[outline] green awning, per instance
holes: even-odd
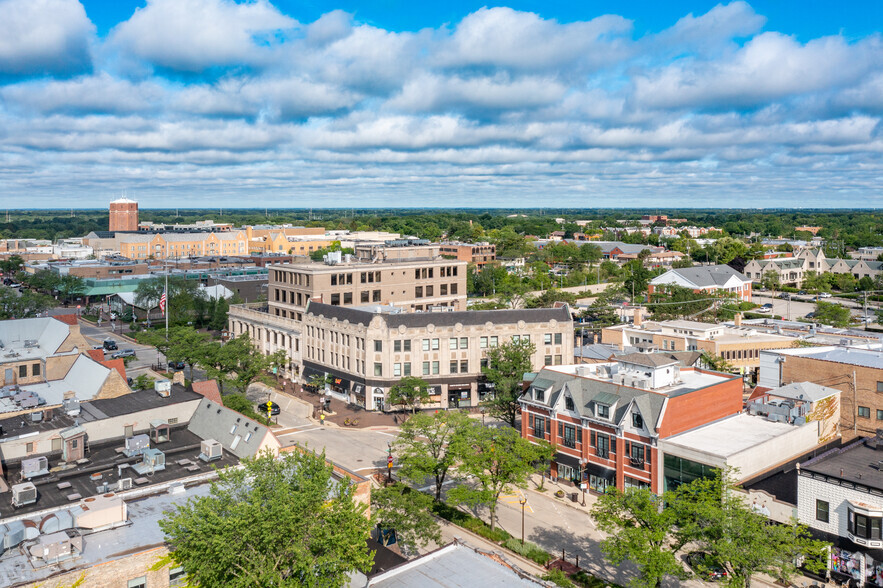
[[[134,292],[137,288],[137,283],[131,284],[109,286],[105,285],[88,288],[84,291],[84,296],[93,296],[110,295],[125,292]]]

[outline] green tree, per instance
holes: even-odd
[[[371,524],[365,513],[366,505],[354,502],[352,484],[336,480],[323,454],[288,452],[276,458],[268,452],[257,457],[244,460],[242,469],[229,468],[218,470],[218,480],[212,484],[209,494],[175,506],[159,523],[170,549],[169,559],[185,568],[190,584],[234,588],[322,586],[344,587],[352,571],[368,572],[374,557],[366,543]]]
[[[210,336],[206,333],[202,333],[189,326],[178,326],[170,329],[169,333],[169,337],[171,344],[166,354],[169,360],[174,361],[182,361],[188,365],[190,373],[190,379],[193,380],[193,368],[205,354],[204,348],[210,340]]]
[[[403,484],[394,484],[388,487],[371,489],[372,519],[380,529],[395,529],[399,545],[407,552],[416,552],[418,547],[425,547],[431,543],[440,544],[442,539],[438,521],[432,513],[432,498]]]
[[[778,272],[773,269],[768,270],[763,272],[761,282],[761,287],[774,291],[778,290],[782,286]]]
[[[57,286],[57,291],[61,294],[63,298],[70,300],[82,295],[87,290],[85,280],[81,277],[69,275],[65,275],[61,277]]]
[[[664,320],[690,316],[711,308],[714,301],[708,301],[709,295],[706,291],[697,293],[691,289],[675,285],[665,285],[655,292],[651,298],[651,302],[647,306],[651,310],[654,320]]]
[[[707,369],[724,373],[732,372],[733,368],[723,357],[709,352],[703,351],[701,355],[700,361]]]
[[[196,299],[203,296],[199,289],[197,281],[177,276],[168,277],[167,306],[166,311],[169,316],[170,324],[187,323],[194,313]],[[165,291],[166,283],[165,275],[139,281],[135,292],[135,302],[137,306],[148,310],[158,307],[161,295]]]
[[[845,293],[854,292],[857,287],[857,280],[850,274],[836,274],[835,279],[835,284],[838,290]]]
[[[484,403],[490,415],[504,421],[514,428],[520,411],[519,398],[522,392],[522,384],[525,373],[533,370],[532,358],[536,349],[534,345],[527,340],[507,341],[499,346],[489,349],[487,353],[487,364],[482,370],[488,381],[494,384],[494,392]]]
[[[851,319],[851,313],[848,308],[836,303],[826,302],[819,300],[816,305],[814,320],[823,324],[839,327],[844,327],[849,326]]]
[[[472,482],[468,485],[459,485],[449,491],[448,496],[453,502],[466,504],[473,508],[483,505],[489,509],[491,530],[496,529],[496,509],[500,495],[512,486],[525,488],[529,475],[537,471],[535,463],[550,458],[553,452],[552,446],[545,442],[536,444],[523,439],[517,430],[506,427],[485,427],[477,422],[466,431],[464,440],[466,449],[458,470],[461,474],[472,476]]]
[[[688,540],[729,568],[730,576],[725,583],[732,587],[749,588],[752,575],[759,573],[767,574],[778,580],[786,582],[796,573],[795,562],[805,559],[805,565],[812,571],[823,569],[822,557],[826,544],[812,539],[807,528],[795,522],[788,524],[774,524],[766,517],[753,511],[746,503],[742,494],[736,490],[729,470],[718,470],[713,477],[699,479],[687,485],[680,486],[675,492],[673,500],[668,501],[677,515],[681,541]]]
[[[632,298],[632,302],[638,296],[642,296],[646,293],[649,281],[653,278],[654,273],[644,267],[642,260],[637,259],[628,261],[623,267],[621,275],[623,279],[623,288]]]
[[[56,301],[53,297],[27,290],[21,293],[19,293],[8,287],[0,287],[0,320],[28,318],[39,316],[56,305]]]
[[[646,489],[628,488],[623,491],[616,488],[611,488],[599,498],[591,510],[591,516],[600,530],[608,535],[601,543],[602,554],[611,564],[618,566],[629,560],[639,568],[638,575],[631,580],[630,585],[639,588],[653,588],[661,586],[664,578],[685,579],[686,573],[675,555],[681,546],[673,541],[678,511],[671,508],[662,508],[663,498],[655,495]]]
[[[201,346],[199,355],[194,361],[205,368],[210,378],[217,379],[223,390],[224,383],[228,383],[241,392],[246,393],[249,385],[260,377],[267,370],[273,366],[285,364],[285,352],[281,350],[271,355],[265,355],[252,343],[248,334],[245,333],[223,344],[211,341]]]
[[[451,470],[459,462],[463,444],[464,435],[473,422],[464,413],[457,411],[441,411],[433,414],[416,414],[402,425],[398,436],[393,444],[400,466],[399,475],[415,485],[422,485],[430,476],[435,486],[435,500],[440,500],[443,487]]]
[[[828,281],[824,275],[812,270],[805,273],[803,283],[803,287],[807,290],[818,292],[827,291],[831,289]]]
[[[550,288],[537,296],[533,297],[527,297],[524,301],[525,308],[547,308],[551,307],[557,302],[564,302],[571,305],[575,305],[577,298],[576,294],[556,289],[557,288]]]
[[[429,401],[428,383],[420,378],[413,376],[405,376],[390,388],[388,398],[389,403],[393,405],[399,405],[404,409],[410,410],[414,415],[419,405]]]
[[[0,261],[0,270],[2,270],[3,274],[7,276],[13,276],[19,272],[24,266],[24,259],[18,255],[12,255],[7,258]]]

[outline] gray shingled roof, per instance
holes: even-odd
[[[666,354],[652,353],[633,353],[626,355],[618,356],[616,361],[649,367],[659,367],[679,363],[679,360]]]
[[[729,266],[724,264],[709,266],[695,266],[687,268],[680,268],[670,270],[657,279],[661,281],[654,280],[654,283],[660,283],[665,278],[666,274],[676,274],[699,287],[721,286],[734,276],[745,282],[751,281],[745,275]]]
[[[651,430],[657,426],[666,399],[664,395],[616,384],[616,383],[580,377],[551,370],[543,369],[539,374],[537,380],[552,381],[553,390],[547,397],[546,405],[554,406],[565,387],[573,399],[576,411],[583,416],[594,418],[594,400],[604,393],[602,398],[609,399],[615,397],[619,399],[611,416],[611,422],[618,423],[625,417],[630,403],[634,401]],[[523,398],[534,402],[526,392]]]
[[[560,322],[570,322],[572,318],[568,307],[528,309],[469,311],[447,312],[395,313],[379,313],[353,308],[336,306],[315,302],[310,302],[306,312],[315,316],[321,315],[327,318],[336,318],[340,321],[347,320],[353,324],[368,324],[376,316],[382,317],[389,328],[396,328],[401,325],[413,328],[424,327],[430,324],[442,327],[455,325],[459,323],[465,325],[479,325],[489,322],[496,324],[509,324],[518,322],[535,323],[547,322],[554,319]]]
[[[256,455],[259,447],[269,431],[267,427],[256,422],[235,411],[220,405],[204,397],[198,406],[189,423],[187,429],[202,439],[213,439],[221,443],[224,449],[241,459]],[[239,440],[235,441],[238,436]]]

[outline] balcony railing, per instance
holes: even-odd
[[[644,459],[632,458],[630,458],[630,463],[631,467],[639,469],[644,469],[645,462]]]

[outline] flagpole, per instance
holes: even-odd
[[[168,333],[169,309],[169,304],[170,300],[168,294],[168,266],[166,263],[165,284],[164,293],[166,298],[165,309],[165,324],[166,338],[168,342]]]

